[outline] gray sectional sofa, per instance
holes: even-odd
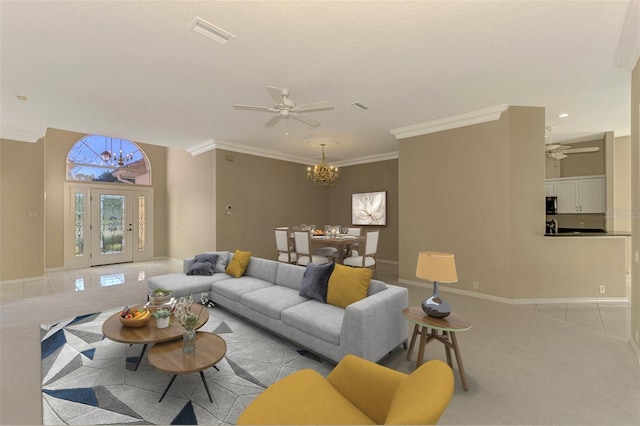
[[[407,341],[407,323],[401,312],[408,304],[408,289],[372,279],[365,298],[349,305],[345,309],[298,295],[306,267],[283,263],[262,258],[252,257],[243,276],[236,278],[223,272],[225,266],[234,257],[232,252],[215,252],[219,256],[215,274],[209,276],[185,275],[193,263],[193,258],[183,260],[184,272],[164,275],[148,278],[149,292],[159,288],[172,290],[174,297],[193,295],[196,302],[202,292],[207,292],[213,302],[288,340],[293,342],[310,351],[337,363],[347,354],[353,354],[372,361],[377,362],[389,352]]]

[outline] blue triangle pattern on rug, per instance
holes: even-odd
[[[95,352],[95,348],[94,348],[84,351],[81,352],[83,355],[92,360],[94,359]]]
[[[194,425],[198,424],[194,409],[191,401],[188,401],[187,403],[176,417],[172,420],[171,425]]]
[[[76,388],[74,389],[65,389],[55,390],[43,389],[43,392],[53,397],[60,399],[92,406],[97,407],[98,403],[92,388]]]
[[[67,343],[66,338],[64,335],[64,331],[61,329],[56,332],[41,342],[41,347],[42,359],[46,358]]]

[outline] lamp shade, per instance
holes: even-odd
[[[452,253],[432,252],[419,252],[416,273],[416,277],[434,282],[449,283],[458,282],[454,256]]]

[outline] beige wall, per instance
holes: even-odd
[[[216,246],[220,249],[233,251],[237,249],[250,251],[258,257],[276,259],[274,228],[280,226],[303,224],[323,225],[328,221],[331,189],[314,185],[306,180],[306,167],[301,164],[277,160],[217,149],[216,161]],[[227,215],[226,205],[232,206],[231,214]]]
[[[386,191],[387,203],[387,226],[366,226],[361,228],[363,233],[370,230],[379,230],[380,234],[377,255],[378,260],[398,262],[398,234],[399,230],[398,205],[398,160],[387,160],[378,162],[344,167],[340,169],[340,184],[331,189],[329,223],[351,226],[351,193]]]
[[[45,216],[44,203],[44,143],[41,138],[36,144],[0,139],[0,281],[29,277],[36,277],[44,275],[44,220]]]
[[[613,198],[614,202],[613,207],[610,211],[614,218],[614,231],[627,232],[631,232],[631,215],[629,214],[631,206],[631,149],[630,136],[615,137],[614,160],[614,168],[613,173],[614,177]]]
[[[601,297],[598,291],[599,284],[607,284],[606,297],[624,297],[624,240],[620,238],[556,238],[543,236],[545,216],[539,202],[544,195],[545,163],[541,154],[544,144],[544,108],[511,107],[496,121],[400,140],[399,186],[400,196],[400,279],[415,282],[415,262],[419,250],[439,250],[455,252],[459,278],[455,287],[494,296],[515,299]],[[473,281],[478,281],[479,289],[473,289]]]
[[[208,151],[195,157],[183,150],[169,149],[167,159],[167,227],[163,233],[167,236],[170,257],[177,259],[189,257],[201,252],[215,250],[216,233],[215,184],[215,163],[216,151]]]
[[[632,74],[631,93],[631,134],[630,138],[631,150],[631,195],[632,233],[632,272],[631,317],[631,336],[635,343],[635,348],[640,350],[640,265],[637,260],[640,252],[640,59],[636,64]]]
[[[2,215],[0,222],[2,229],[2,270],[0,280],[5,280],[40,276],[44,274],[45,269],[64,267],[64,185],[66,181],[66,158],[70,147],[87,134],[55,129],[47,129],[44,138],[36,144],[20,142],[2,141]],[[137,143],[145,151],[151,164],[154,193],[154,256],[159,257],[167,255],[166,222],[166,147]],[[28,263],[18,262],[11,258],[20,255],[26,260],[25,251],[34,257]],[[15,251],[15,243],[17,234],[29,236],[20,238],[19,250]],[[28,224],[28,232],[20,229],[22,221]],[[37,212],[39,217],[26,217],[27,212]],[[39,199],[39,206],[33,203]]]

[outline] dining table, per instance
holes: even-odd
[[[315,247],[336,247],[338,256],[335,262],[342,264],[345,257],[351,256],[352,245],[365,242],[365,236],[357,236],[344,234],[340,234],[335,236],[319,236],[313,235],[310,237],[311,251]]]

